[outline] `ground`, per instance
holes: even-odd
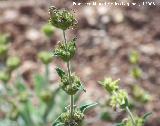
[[[153,113],[152,117],[147,125],[158,126],[160,125],[160,91],[159,93],[160,85],[160,49],[159,51],[160,43],[160,11],[159,7],[108,7],[88,7],[86,6],[72,7],[72,1],[60,1],[56,0],[53,2],[58,8],[66,7],[74,10],[76,16],[79,23],[77,28],[70,30],[67,39],[69,39],[73,36],[77,36],[78,38],[77,42],[78,48],[77,54],[72,62],[73,63],[72,67],[77,73],[86,85],[87,93],[83,95],[86,99],[90,98],[95,100],[99,99],[103,101],[105,92],[97,82],[106,76],[110,76],[114,78],[121,78],[121,86],[131,91],[130,85],[135,82],[134,81],[129,73],[131,66],[128,60],[129,52],[134,49],[140,53],[140,66],[143,72],[143,77],[138,83],[153,96],[152,101],[143,106],[138,108],[141,115],[146,111],[152,111]],[[56,29],[55,33],[51,39],[46,38],[41,31],[41,26],[48,21],[48,5],[43,0],[35,4],[34,1],[22,2],[15,1],[12,5],[8,2],[0,1],[0,32],[9,34],[11,42],[10,51],[10,55],[18,55],[22,58],[23,62],[21,69],[21,73],[26,81],[32,86],[32,76],[33,70],[37,71],[41,66],[36,57],[38,52],[41,50],[52,50],[57,42],[63,38],[61,38],[62,32]],[[62,64],[61,61],[54,59],[51,70],[53,75],[51,80],[52,82],[57,81],[57,77],[53,68],[57,65],[57,63]],[[94,125],[102,125],[106,123],[100,122],[96,121]]]

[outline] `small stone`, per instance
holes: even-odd
[[[153,45],[149,44],[147,45],[143,45],[139,46],[139,48],[141,52],[151,56],[152,55],[156,54],[157,52],[157,50]]]
[[[34,29],[29,29],[26,33],[26,37],[28,40],[35,41],[39,39],[40,37],[40,32],[38,30]]]
[[[85,12],[83,12],[89,24],[93,26],[97,24],[96,15],[96,14],[95,10],[91,7],[86,7],[82,10]]]
[[[114,22],[116,23],[120,23],[124,21],[124,16],[122,12],[118,10],[114,12],[112,16]]]
[[[9,21],[9,22],[17,19],[18,15],[18,12],[15,10],[8,10],[4,12],[4,20]]]

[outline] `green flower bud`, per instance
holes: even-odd
[[[43,32],[47,37],[51,37],[53,35],[54,31],[54,27],[52,25],[48,24],[47,24],[43,26],[42,29]]]
[[[52,53],[50,53],[46,51],[43,51],[39,53],[38,56],[38,57],[41,61],[42,62],[45,64],[47,64],[51,63],[53,58],[51,54]]]
[[[8,43],[8,36],[5,34],[1,35],[3,34],[0,34],[0,45],[4,45]]]
[[[70,121],[70,113],[68,112],[64,112],[66,113],[62,113],[60,117],[61,122],[65,123],[69,123]]]
[[[74,118],[75,122],[79,122],[78,123],[82,122],[82,121],[84,118],[84,114],[80,111],[76,110],[74,113]]]
[[[143,118],[139,118],[137,119],[136,120],[136,126],[144,126],[145,121],[144,120]]]
[[[80,111],[79,110],[75,110],[72,118],[71,119],[70,112],[66,112],[61,114],[60,119],[61,122],[64,123],[64,126],[81,126],[82,123],[84,118],[84,114]]]
[[[69,95],[73,95],[77,93],[77,92],[80,88],[82,84],[81,83],[80,79],[76,76],[75,75],[71,75],[70,77],[66,74],[61,78],[61,82],[60,85],[63,90]]]
[[[76,43],[75,45],[76,38],[75,38],[69,42],[66,43],[66,44],[62,42],[59,43],[57,47],[54,51],[54,55],[62,59],[63,61],[68,62],[70,59],[71,61],[71,57],[72,59],[75,54],[76,48]]]
[[[0,57],[8,55],[7,54],[8,50],[8,46],[6,45],[0,45]]]
[[[133,95],[135,99],[143,103],[144,103],[148,102],[151,98],[151,97],[148,92],[147,92],[139,86],[138,85],[134,85],[133,88]]]
[[[40,96],[41,100],[46,103],[50,102],[52,100],[53,96],[53,95],[52,91],[48,90],[43,90],[42,92],[41,90]]]
[[[112,78],[105,78],[104,81],[100,81],[99,83],[103,85],[107,91],[111,94],[115,91],[117,91],[119,88],[119,79],[114,81],[113,82]]]
[[[128,95],[126,91],[122,90],[118,90],[116,93],[115,91],[111,97],[110,101],[110,105],[115,109],[120,108],[118,109],[123,108],[127,106],[128,106]]]
[[[11,77],[9,73],[4,71],[1,71],[0,74],[0,79],[3,83],[7,83],[10,79],[10,77]]]
[[[69,29],[69,28],[74,26],[76,23],[76,21],[73,15],[73,14],[66,10],[59,10],[52,6],[52,7],[49,8],[50,19],[49,22],[54,26],[63,30]]]
[[[133,64],[137,64],[139,61],[139,55],[137,51],[132,51],[130,55],[129,56],[129,61]]]
[[[21,62],[20,58],[15,56],[16,57],[10,57],[8,58],[6,63],[9,70],[9,71],[13,71],[14,70],[20,66]]]
[[[131,75],[136,79],[137,79],[141,78],[142,74],[142,72],[140,68],[138,67],[134,67],[131,72]]]

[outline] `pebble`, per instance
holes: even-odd
[[[26,37],[28,40],[35,41],[39,39],[40,37],[40,32],[38,30],[34,29],[29,29],[26,33]]]

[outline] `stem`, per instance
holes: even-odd
[[[46,83],[48,86],[49,82],[49,65],[47,63],[45,66],[45,77]]]
[[[70,98],[70,112],[71,116],[70,114],[71,118],[72,119],[74,112],[74,95],[71,95]],[[69,79],[71,76],[71,72],[70,63],[68,60],[67,64],[67,68]],[[63,29],[64,44],[65,42],[66,49],[67,51],[67,43],[65,31]],[[72,86],[72,84],[69,85]]]
[[[134,117],[132,113],[128,107],[127,105],[126,110],[128,113],[132,121],[133,126],[136,126]]]

